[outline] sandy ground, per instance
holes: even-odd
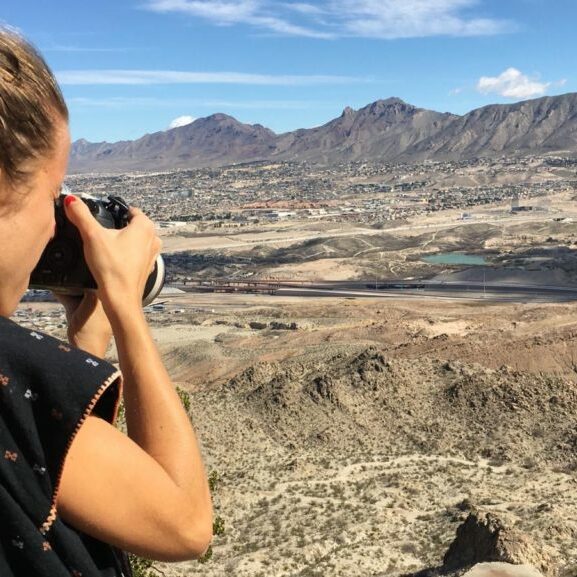
[[[492,511],[527,533],[558,566],[577,561],[577,550],[573,547],[577,501],[573,472],[527,462],[494,463],[482,458],[473,460],[444,454],[394,456],[365,450],[340,454],[280,445],[261,431],[254,418],[221,401],[209,407],[207,394],[257,361],[280,362],[303,358],[313,360],[352,347],[377,346],[393,359],[407,360],[428,358],[456,360],[495,369],[507,364],[512,370],[574,377],[577,357],[577,309],[571,304],[532,305],[389,300],[385,302],[337,299],[313,300],[252,295],[185,295],[168,304],[166,311],[151,316],[155,335],[174,380],[197,394],[192,414],[197,425],[210,471],[217,471],[223,480],[216,496],[217,512],[226,522],[226,533],[215,540],[213,559],[205,565],[192,562],[161,567],[170,576],[235,574],[239,576],[340,575],[352,577],[379,574],[395,576],[438,564],[463,516],[454,507],[465,498]],[[297,330],[272,330],[269,322],[297,322]],[[185,309],[186,313],[171,314],[171,308]],[[255,321],[266,328],[249,328]]]

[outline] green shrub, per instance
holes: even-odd
[[[206,563],[212,558],[213,554],[213,549],[211,544],[203,556],[198,559],[198,562],[203,564]],[[147,577],[149,576],[144,576]]]
[[[225,532],[225,522],[223,518],[219,516],[216,516],[213,523],[213,535],[216,536],[222,536]]]
[[[220,484],[221,480],[219,473],[216,471],[211,471],[211,472],[208,476],[208,480],[210,492],[213,494],[216,492]]]
[[[133,577],[157,577],[157,573],[153,572],[154,569],[152,561],[129,554],[129,560],[133,573]]]
[[[189,413],[191,406],[190,396],[189,392],[177,386],[176,391],[186,412]]]

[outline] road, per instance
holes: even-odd
[[[264,292],[286,296],[362,298],[429,298],[482,300],[520,302],[565,302],[577,300],[577,288],[559,286],[464,282],[408,281],[404,280],[380,281],[323,281],[300,283],[269,280],[244,282],[236,280],[216,279],[209,284],[193,285],[175,285],[180,289],[187,292],[220,292],[237,293]]]

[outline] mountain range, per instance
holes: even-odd
[[[353,161],[418,162],[425,160],[455,160],[496,156],[518,156],[550,153],[577,156],[577,93],[529,100],[507,105],[491,105],[476,109],[462,116],[418,108],[397,98],[376,101],[358,110],[346,107],[340,116],[321,126],[279,134],[259,124],[244,124],[232,117],[221,113],[198,119],[188,125],[146,135],[133,141],[91,143],[83,139],[73,142],[70,160],[70,172],[118,172],[223,166],[236,163],[269,160],[278,161],[307,161],[329,165]]]

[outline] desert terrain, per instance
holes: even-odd
[[[163,250],[174,289],[161,295],[162,304],[146,313],[172,378],[190,400],[190,415],[199,435],[212,484],[219,534],[215,536],[210,560],[156,565],[151,574],[220,577],[336,577],[461,575],[470,570],[470,577],[501,575],[475,562],[512,561],[525,566],[512,575],[577,576],[577,309],[572,289],[577,279],[577,207],[572,186],[522,200],[531,210],[512,211],[511,200],[443,209],[390,220],[297,217],[272,223],[261,222],[248,227],[183,225],[162,230]],[[355,296],[304,296],[281,292],[201,291],[200,281],[213,279],[275,279],[280,282],[359,281],[375,285],[388,279],[423,279],[441,284],[461,281],[483,283],[474,291],[434,295],[423,290],[379,292]],[[495,520],[511,546],[507,557],[495,555],[459,565],[449,553],[458,529],[473,514]],[[63,316],[55,303],[25,302],[18,313],[20,322],[64,336]],[[492,293],[491,283],[551,287],[560,292],[503,297]],[[474,169],[443,177],[445,186],[480,185],[492,178]],[[546,175],[530,171],[501,181],[502,186],[556,178],[549,168]],[[457,260],[432,263],[425,258],[436,255],[457,255]],[[458,261],[461,255],[478,259],[473,265]]]
[[[577,316],[574,305],[411,302],[400,300],[328,300],[321,302],[276,301],[275,297],[227,295],[187,297],[197,310],[174,323],[169,309],[154,318],[154,330],[174,380],[191,392],[191,415],[201,437],[209,471],[219,476],[215,496],[216,512],[225,522],[225,534],[215,538],[213,558],[207,564],[189,563],[162,568],[169,575],[402,575],[438,565],[470,508],[477,507],[493,513],[527,537],[542,556],[544,572],[552,574],[577,563],[576,527],[575,436],[577,397],[574,384],[577,328]],[[285,328],[296,321],[297,329]]]

